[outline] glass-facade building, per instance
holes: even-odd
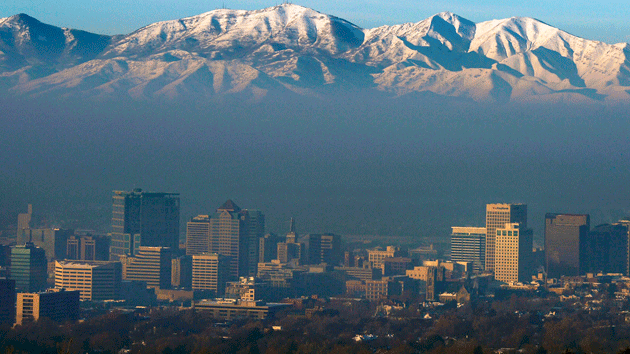
[[[471,262],[473,266],[473,270],[476,272],[482,271],[485,266],[485,253],[486,227],[452,227],[451,240],[451,260],[454,262]]]
[[[114,191],[113,201],[112,225],[110,255],[110,260],[117,260],[122,255],[134,255],[140,246],[153,247],[168,247],[172,249],[179,249],[179,235],[180,201],[178,193],[156,193],[144,192],[139,188],[131,192],[119,191]]]
[[[11,251],[11,262],[9,275],[11,279],[15,280],[16,292],[36,292],[45,290],[47,287],[47,259],[44,249],[37,247],[32,243],[27,243],[24,245],[13,247]]]
[[[590,217],[586,214],[563,214],[547,213],[545,217],[545,247],[546,269],[548,278],[559,278],[562,276],[576,276],[585,274],[588,270],[588,254],[591,250],[588,243],[590,227]]]

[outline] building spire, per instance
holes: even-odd
[[[289,233],[294,233],[294,235],[296,231],[295,230],[295,221],[293,217],[292,217],[290,221],[290,228]]]
[[[286,243],[296,243],[297,239],[297,235],[295,231],[295,222],[294,218],[291,218],[290,225],[290,230],[286,237]]]

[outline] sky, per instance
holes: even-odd
[[[609,43],[630,42],[630,3],[625,0],[612,0],[608,1],[594,0],[554,1],[531,0],[526,2],[513,0],[489,0],[483,1],[447,0],[424,1],[401,0],[394,2],[383,0],[349,0],[345,1],[303,0],[295,3],[328,14],[343,18],[364,28],[420,21],[439,12],[449,11],[475,22],[519,16],[535,18],[580,37]],[[188,17],[221,8],[252,10],[266,8],[282,2],[274,0],[256,0],[252,1],[230,0],[188,0],[184,2],[174,0],[3,0],[0,3],[0,18],[25,13],[43,22],[57,26],[74,28],[102,34],[126,34],[151,23]]]

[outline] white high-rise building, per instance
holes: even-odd
[[[503,228],[506,223],[519,223],[523,228],[527,228],[527,205],[523,204],[487,204],[486,211],[486,244],[485,265],[485,269],[491,271],[495,269],[496,228]]]
[[[533,237],[531,229],[527,229],[518,223],[506,223],[503,228],[497,228],[495,232],[496,236],[496,250],[495,273],[495,279],[499,281],[508,282],[524,282],[531,280],[532,270],[531,271],[532,257]]]

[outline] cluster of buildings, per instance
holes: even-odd
[[[293,218],[285,235],[265,233],[265,215],[258,209],[242,209],[229,199],[214,212],[193,217],[186,222],[186,244],[179,243],[180,217],[180,201],[177,193],[150,193],[137,189],[132,191],[114,191],[111,234],[98,236],[93,232],[32,227],[32,207],[18,217],[18,229],[15,244],[0,246],[0,323],[24,323],[45,316],[59,320],[76,319],[80,302],[111,302],[129,305],[150,305],[159,300],[188,304],[201,310],[212,311],[222,318],[238,317],[263,318],[281,309],[280,300],[305,296],[351,297],[372,300],[403,298],[432,301],[469,299],[472,294],[482,292],[493,280],[510,284],[531,282],[534,274],[543,273],[549,278],[580,276],[591,272],[630,274],[630,220],[591,228],[589,215],[547,214],[545,221],[545,250],[533,250],[533,234],[527,223],[527,206],[523,204],[487,204],[485,227],[452,227],[450,257],[441,257],[433,247],[410,249],[391,246],[368,249],[343,249],[340,236],[331,233],[298,235]]]
[[[150,193],[138,189],[131,191],[114,191],[111,234],[101,236],[82,231],[32,227],[32,206],[27,213],[18,215],[18,232],[13,244],[0,246],[0,273],[3,296],[14,301],[3,302],[2,322],[22,324],[29,319],[21,314],[32,307],[28,299],[38,296],[50,298],[76,292],[77,301],[123,301],[127,304],[147,305],[161,299],[193,302],[202,298],[223,297],[230,286],[234,298],[243,291],[237,289],[242,279],[255,279],[259,284],[259,263],[265,278],[264,286],[277,286],[279,291],[258,291],[277,294],[272,298],[280,298],[300,284],[301,290],[314,286],[317,276],[307,277],[307,264],[339,263],[341,256],[339,235],[329,234],[311,234],[306,237],[306,242],[299,242],[293,219],[288,236],[282,237],[265,233],[265,219],[262,211],[240,208],[230,199],[217,209],[215,213],[193,217],[186,225],[186,245],[180,245],[180,201],[177,193]],[[258,297],[248,305],[262,306]],[[34,313],[29,320],[35,320],[40,316]],[[63,311],[70,315],[77,311]]]
[[[451,242],[451,260],[457,262],[472,262],[474,271],[493,274],[495,280],[509,283],[530,282],[533,275],[544,274],[547,279],[566,277],[583,276],[587,274],[610,273],[630,276],[630,221],[623,220],[610,224],[604,224],[591,228],[589,214],[571,214],[549,213],[545,214],[544,249],[534,250],[532,232],[527,226],[527,206],[523,204],[487,204],[486,209],[486,227],[452,227]]]

